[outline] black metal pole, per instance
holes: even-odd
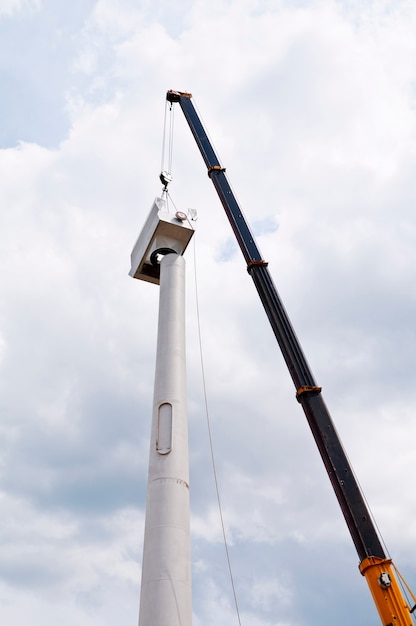
[[[227,180],[225,170],[220,164],[191,100],[191,95],[173,91],[168,91],[167,101],[179,103],[195,139],[207,167],[209,175],[218,194],[247,264],[247,268],[253,280],[283,355],[296,389],[296,396],[304,411],[356,548],[360,561],[369,556],[385,558],[385,554],[362,494],[322,396],[321,389],[316,383],[273,281],[235,197]]]

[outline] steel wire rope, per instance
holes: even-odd
[[[163,128],[162,145],[161,164],[161,172],[163,172],[164,168],[165,155],[166,139],[166,134],[167,114],[168,103],[169,102],[165,101],[164,121]]]
[[[167,190],[166,191],[166,203],[168,211],[169,211],[170,202],[173,206],[173,208],[175,212],[178,210],[176,205],[172,197],[171,193]],[[190,221],[188,220],[187,220],[188,222]]]
[[[215,459],[210,421],[204,364],[202,342],[202,337],[200,319],[199,298],[198,291],[197,268],[195,234],[193,239],[194,265],[194,278],[198,340],[204,401],[211,460],[217,501],[220,521],[225,550],[228,569],[236,613],[239,626],[241,626],[241,619],[232,569],[230,556],[222,510],[221,500]]]
[[[388,548],[371,508],[354,468],[350,458],[345,448],[341,442],[342,449],[344,453],[348,463],[351,470],[352,475],[356,481],[360,494],[364,501],[377,532],[381,543],[386,552],[387,558],[391,558]],[[335,432],[340,442],[342,441],[338,433],[335,423],[332,424],[332,425]]]
[[[163,127],[161,165],[161,173],[160,178],[163,184],[163,176],[166,172],[170,177],[172,176],[173,150],[174,126],[174,108],[171,103],[165,100],[164,120]],[[167,188],[169,180],[168,179],[162,192],[162,199],[165,194],[168,195]],[[169,110],[169,129],[167,129],[168,108]],[[166,156],[166,150],[167,152],[167,159]]]
[[[391,557],[388,548],[375,517],[370,506],[369,502],[366,497],[365,493],[363,489],[349,457],[344,447],[342,446],[346,458],[350,467],[353,476],[356,482],[359,489],[360,494],[363,499],[368,510],[372,521],[375,527],[380,539],[381,544],[385,550],[387,558],[391,559]],[[337,430],[334,423],[333,425],[334,429],[337,432]],[[337,433],[338,438],[341,441],[339,437]]]
[[[378,524],[368,501],[356,474],[353,466],[349,457],[345,450],[344,451],[347,459],[356,482],[361,493],[361,495],[366,505],[373,523],[379,536],[382,545],[386,553],[387,558],[392,561],[393,569],[396,571],[398,582],[402,590],[404,596],[409,606],[410,606],[409,595],[413,597],[413,593],[400,573],[392,560],[392,558],[386,542]]]
[[[195,110],[203,128],[215,154],[217,157],[220,163],[222,163],[222,161],[220,157],[219,158],[219,153],[207,129],[209,127],[207,127],[200,111],[197,105],[193,99],[192,100],[193,106]]]
[[[173,150],[174,125],[174,117],[175,107],[171,106],[170,108],[169,129],[169,141],[168,164],[168,170],[171,175],[172,173]]]

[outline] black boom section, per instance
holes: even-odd
[[[386,557],[362,494],[322,396],[321,388],[317,386],[303,352],[267,267],[267,263],[263,261],[255,241],[229,184],[225,172],[216,155],[192,102],[190,94],[168,91],[167,101],[179,103],[203,158],[209,174],[229,220],[246,262],[248,270],[253,280],[279,345],[297,391],[296,396],[303,409],[344,516],[360,560],[372,555],[384,559]]]

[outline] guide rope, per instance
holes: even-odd
[[[196,233],[193,238],[194,264],[194,272],[195,294],[196,306],[197,328],[203,390],[205,410],[209,443],[211,460],[213,471],[214,481],[220,521],[228,569],[234,602],[238,623],[241,626],[241,621],[240,614],[231,562],[223,515],[217,474],[212,435],[210,421],[205,374],[202,343],[202,338],[200,318],[197,273],[196,250]]]

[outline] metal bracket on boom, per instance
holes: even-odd
[[[208,168],[208,175],[211,179],[213,171],[214,172],[226,172],[226,168],[224,168],[218,165],[215,165]]]
[[[250,275],[252,269],[255,267],[266,267],[268,266],[268,262],[263,260],[252,260],[248,263],[247,267],[247,271]]]
[[[301,403],[301,397],[306,393],[315,393],[319,394],[322,390],[322,387],[316,386],[303,386],[298,389],[296,394],[296,398],[299,403]]]

